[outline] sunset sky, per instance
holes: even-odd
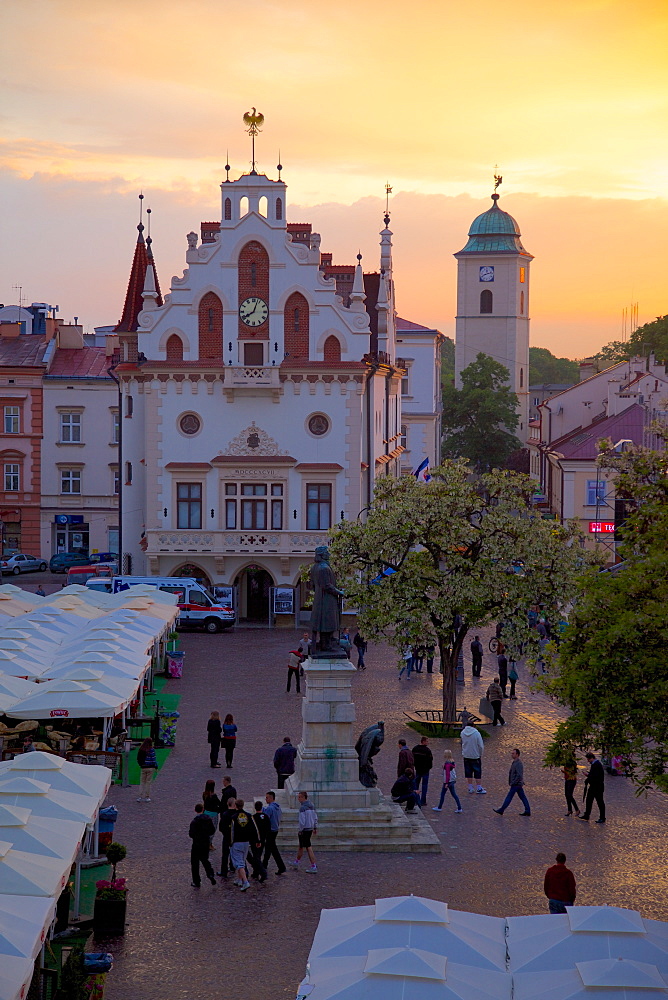
[[[139,189],[151,207],[155,256],[163,290],[184,269],[185,233],[221,216],[219,186],[228,150],[233,177],[249,168],[250,146],[240,116],[254,104],[267,118],[257,146],[258,169],[275,177],[279,149],[288,186],[288,221],[311,221],[337,263],[351,263],[360,247],[366,270],[376,269],[386,180],[390,182],[399,314],[454,335],[456,261],[472,218],[489,207],[495,164],[503,177],[500,206],[518,219],[526,248],[535,256],[532,272],[532,343],[570,357],[582,357],[621,334],[621,310],[637,300],[641,323],[668,312],[668,0],[537,0],[532,4],[465,3],[460,0],[339,0],[329,4],[300,0],[6,0],[0,9],[2,84],[0,159],[0,302],[17,302],[20,284],[24,301],[58,303],[64,319],[77,315],[87,328],[119,320],[135,238]]]

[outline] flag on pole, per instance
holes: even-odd
[[[431,478],[429,470],[429,459],[427,456],[413,473],[417,481],[420,482],[427,483],[431,481]]]
[[[378,575],[369,582],[372,584],[379,584],[384,578],[395,574],[397,571],[391,567],[388,566]]]

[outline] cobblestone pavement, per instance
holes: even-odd
[[[419,855],[318,853],[319,874],[290,871],[242,894],[230,884],[190,888],[188,825],[206,779],[228,772],[209,770],[205,728],[211,709],[233,713],[240,730],[232,775],[239,795],[248,801],[274,784],[273,753],[285,734],[297,742],[301,732],[300,697],[285,693],[286,653],[295,644],[294,632],[241,629],[216,636],[185,634],[186,663],[183,680],[169,682],[169,689],[182,694],[177,746],[154,785],[151,804],[136,804],[136,789],[114,788],[109,798],[120,808],[115,837],[129,848],[122,872],[131,882],[127,935],[108,943],[116,958],[107,986],[107,1000],[207,1000],[237,993],[259,1000],[292,997],[302,976],[321,908],[372,903],[377,896],[413,893],[444,899],[450,906],[498,916],[547,912],[541,881],[557,850],[564,850],[579,882],[579,904],[615,904],[638,908],[645,916],[668,920],[666,797],[658,792],[638,799],[624,778],[607,779],[608,824],[603,826],[566,819],[561,775],[540,768],[542,749],[562,709],[528,690],[527,671],[521,667],[517,702],[505,702],[506,728],[491,729],[485,748],[483,779],[488,795],[467,795],[463,773],[457,785],[464,811],[456,816],[449,796],[442,813],[432,813],[439,785],[434,775],[425,814],[442,839],[442,855]],[[440,705],[440,676],[423,674],[399,681],[393,651],[370,646],[367,671],[352,679],[359,729],[380,718],[386,721],[386,741],[377,760],[380,787],[388,792],[396,772],[396,740],[403,735],[413,746],[417,736],[404,725],[403,711]],[[502,818],[491,811],[505,796],[512,747],[521,747],[532,818],[520,819],[517,798]],[[495,657],[486,653],[482,679],[472,679],[468,664],[458,703],[474,710],[493,675]],[[447,746],[459,757],[458,741],[431,740],[436,761]]]

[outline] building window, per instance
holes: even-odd
[[[251,264],[251,287],[255,287],[257,283],[257,264],[253,261]]]
[[[208,326],[207,328],[209,332],[214,330],[214,309],[209,307],[208,312]]]
[[[484,289],[480,295],[480,314],[491,314],[493,310],[493,293],[488,289]]]
[[[231,200],[229,197],[225,198],[224,207],[224,217],[225,221],[230,221],[232,217],[232,211]]]
[[[113,495],[119,495],[120,491],[120,484],[119,465],[112,465],[113,487]]]
[[[200,529],[202,517],[202,485],[198,483],[177,483],[177,529]]]
[[[605,502],[607,482],[604,480],[587,480],[586,487],[586,506],[596,506],[597,502]]]
[[[325,530],[331,526],[331,499],[332,489],[331,484],[318,483],[306,485],[306,526],[308,530]]]
[[[341,361],[341,346],[340,342],[336,336],[331,335],[326,338],[324,345],[323,352],[324,362],[336,363]]]
[[[520,278],[519,276],[520,283],[525,283],[525,280],[526,270],[524,266],[520,266],[519,272]]]
[[[133,402],[133,397],[129,394],[126,398],[126,411],[125,416],[129,418],[133,417],[133,411],[134,407]]]
[[[181,362],[183,359],[183,342],[177,334],[173,334],[167,339],[166,346],[166,360],[170,362]]]
[[[519,385],[521,389],[523,386],[523,368],[521,368],[520,371],[520,378]]]
[[[20,410],[19,406],[11,405],[4,406],[4,432],[7,434],[16,434],[20,433]]]
[[[81,413],[64,412],[60,414],[60,439],[61,443],[81,443]]]
[[[244,342],[244,365],[250,367],[262,367],[264,360],[264,350],[262,342],[256,341]]]
[[[237,504],[236,500],[226,499],[225,506],[225,527],[229,530],[234,530],[237,526]]]
[[[281,198],[277,198],[275,205],[275,216],[276,220],[282,220],[283,216],[283,206]]]
[[[283,494],[283,486],[280,484],[271,484],[271,530],[281,530],[283,526],[283,500],[281,499]]]
[[[267,527],[267,499],[254,499],[258,497],[266,497],[268,487],[264,484],[241,484],[241,529],[246,530],[252,529],[264,531]]]
[[[133,470],[132,463],[128,461],[126,464],[126,474],[125,479],[126,485],[131,485],[133,480]]]
[[[298,307],[293,310],[293,328],[294,332],[299,332],[300,328],[300,311]]]
[[[120,430],[120,426],[119,413],[117,409],[112,411],[112,443],[117,445],[119,442]]]
[[[20,475],[19,464],[4,464],[4,490],[7,492],[18,492],[20,488]]]
[[[61,469],[60,475],[61,483],[60,494],[81,495],[81,470],[77,469]]]
[[[520,296],[520,314],[523,315],[524,313],[525,300],[524,295],[524,291],[521,291]]]
[[[405,449],[407,448],[407,425],[401,425],[400,445]]]
[[[538,407],[539,406],[541,402],[540,397],[534,397],[533,399],[533,403],[534,407]]]
[[[410,392],[409,369],[406,369],[403,374],[401,380],[401,392],[402,396],[408,396]]]

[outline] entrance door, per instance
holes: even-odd
[[[239,614],[247,620],[267,623],[269,618],[270,592],[273,582],[269,573],[260,567],[249,567],[237,577],[236,583],[240,588],[240,605]]]

